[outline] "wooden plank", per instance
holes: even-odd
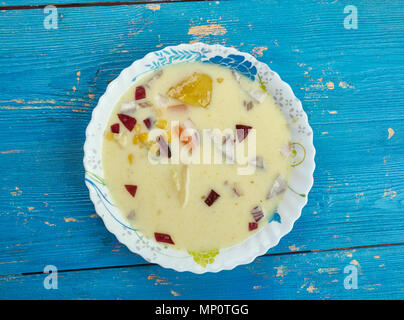
[[[354,1],[360,10],[360,26],[358,30],[344,30],[343,25],[343,4],[306,3],[304,8],[290,0],[280,3],[258,1],[240,2],[226,3],[209,2],[161,4],[160,10],[151,10],[143,5],[60,9],[59,30],[46,30],[43,26],[44,10],[16,10],[1,12],[0,46],[0,125],[0,167],[2,171],[0,197],[0,213],[4,219],[0,227],[0,274],[35,272],[47,264],[55,264],[64,269],[135,264],[144,262],[141,258],[128,252],[105,230],[100,219],[96,218],[83,181],[81,149],[84,141],[84,132],[92,110],[108,84],[125,67],[148,52],[170,44],[199,41],[232,45],[251,53],[266,62],[288,82],[302,101],[313,125],[317,150],[315,184],[304,213],[292,232],[272,252],[284,252],[333,248],[385,243],[403,242],[402,204],[403,176],[402,162],[404,93],[399,89],[403,84],[402,10],[398,3]]]
[[[161,3],[179,2],[200,1],[214,1],[212,0],[55,0],[51,1],[43,0],[5,0],[0,3],[0,9],[7,10],[32,9],[38,8],[38,7],[42,8],[51,5],[58,7],[67,7],[90,6],[106,6],[129,5],[138,5],[147,4],[150,8],[157,9]]]
[[[355,3],[361,10],[361,27],[357,30],[347,30],[343,28],[343,5],[338,3],[327,5],[307,3],[305,9],[291,1],[280,3],[253,1],[225,3],[207,2],[161,4],[160,10],[150,10],[144,5],[80,8],[63,8],[59,10],[59,30],[48,30],[43,27],[44,14],[42,10],[21,10],[2,12],[3,27],[0,31],[0,40],[3,45],[0,49],[0,66],[3,71],[0,84],[2,108],[12,106],[13,101],[21,101],[41,107],[40,101],[49,101],[48,105],[65,105],[75,99],[82,102],[80,109],[91,110],[109,82],[117,76],[122,69],[147,53],[167,45],[185,42],[201,41],[235,46],[244,51],[255,54],[258,58],[267,63],[289,83],[303,103],[313,123],[345,122],[381,119],[391,120],[401,118],[404,113],[402,100],[404,95],[398,88],[403,85],[403,43],[401,39],[404,27],[401,23],[403,15],[398,3],[375,2],[366,6],[362,0]],[[15,86],[11,88],[7,85],[11,79],[19,79]],[[172,12],[178,13],[173,20]]]
[[[140,299],[144,300],[165,299],[238,299],[242,300],[259,299],[404,299],[404,290],[402,280],[404,276],[403,268],[404,258],[402,246],[390,246],[390,247],[297,254],[263,257],[246,266],[240,266],[231,271],[224,271],[217,274],[194,275],[188,272],[180,273],[154,265],[93,270],[58,272],[57,289],[45,290],[44,281],[47,274],[21,275],[11,275],[0,278],[0,299],[17,299]],[[357,281],[357,289],[348,289],[347,283],[355,277]]]
[[[27,121],[36,115],[35,123],[40,124],[31,128],[30,134],[8,143],[2,142],[5,147],[0,155],[2,166],[8,169],[2,179],[2,189],[0,193],[0,211],[3,218],[0,227],[0,266],[1,274],[38,271],[45,265],[51,263],[57,264],[62,268],[89,267],[144,263],[141,258],[128,252],[103,226],[101,220],[94,215],[94,208],[88,197],[83,179],[81,146],[84,140],[83,134],[87,119],[83,113],[75,113],[61,108],[58,114],[39,113],[35,110],[12,110],[0,112],[0,125],[5,128],[0,135],[1,141],[6,141],[13,133],[23,129]],[[344,124],[314,125],[315,143],[318,154],[316,159],[315,184],[309,196],[309,203],[292,231],[272,252],[284,252],[356,246],[385,243],[403,242],[404,226],[402,222],[403,205],[403,173],[401,165],[403,157],[403,134],[398,132],[388,140],[388,127],[399,129],[404,121],[351,123],[348,130]]]

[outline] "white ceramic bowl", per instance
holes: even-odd
[[[107,229],[117,237],[119,241],[128,247],[131,251],[140,255],[147,261],[179,271],[190,271],[195,273],[214,272],[231,269],[239,265],[250,263],[258,256],[264,254],[272,247],[276,246],[282,237],[291,231],[294,223],[301,216],[301,211],[307,202],[307,197],[313,183],[314,162],[315,150],[313,144],[313,132],[300,102],[295,96],[289,85],[281,80],[278,74],[273,71],[265,64],[258,61],[251,55],[237,50],[219,45],[209,45],[201,43],[194,43],[168,47],[148,54],[123,70],[117,78],[110,83],[93,111],[91,120],[87,128],[84,152],[85,181],[97,214],[102,218]],[[289,187],[276,213],[260,231],[237,245],[224,249],[209,252],[191,253],[174,249],[143,236],[141,232],[130,227],[113,202],[103,178],[102,153],[103,134],[110,114],[119,99],[136,80],[151,71],[171,64],[194,61],[219,64],[237,70],[251,79],[259,81],[280,107],[290,126],[294,152],[294,158],[291,178],[289,182]]]

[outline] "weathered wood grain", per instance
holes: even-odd
[[[1,162],[8,172],[2,179],[2,188],[0,196],[2,223],[0,227],[0,239],[2,246],[0,253],[0,268],[3,274],[37,271],[50,262],[58,264],[60,268],[93,267],[100,265],[113,265],[143,263],[143,259],[129,253],[104,227],[100,219],[96,216],[83,181],[82,162],[82,146],[87,118],[77,118],[72,128],[72,116],[65,115],[65,109],[58,115],[38,114],[37,110],[0,112],[0,126],[9,128],[3,132],[6,136],[23,129],[30,114],[36,114],[36,122],[41,124],[31,128],[30,134],[6,148],[0,155]],[[314,187],[309,196],[309,203],[292,231],[272,252],[288,252],[298,250],[312,250],[386,243],[404,242],[403,209],[403,173],[400,166],[403,158],[403,135],[399,132],[388,140],[388,127],[397,128],[402,127],[404,120],[403,121],[351,123],[349,129],[340,124],[314,125],[315,143],[318,152]],[[19,119],[10,123],[11,118]]]
[[[194,275],[188,272],[180,273],[153,265],[115,268],[98,270],[83,270],[75,272],[58,272],[58,290],[46,290],[43,285],[46,274],[24,275],[11,275],[0,278],[0,298],[37,299],[141,299],[145,300],[168,299],[238,299],[242,300],[259,299],[396,299],[404,297],[402,282],[404,276],[402,246],[390,246],[390,247],[349,250],[262,257],[247,266],[240,266],[231,271],[223,271],[217,274]],[[353,275],[351,268],[357,269],[357,289],[344,289],[345,277]]]
[[[42,10],[22,10],[1,12],[3,27],[0,31],[0,40],[4,45],[0,48],[2,73],[0,85],[3,109],[15,99],[30,104],[43,100],[65,105],[75,99],[84,108],[91,109],[105,88],[107,83],[117,76],[122,69],[147,53],[167,45],[184,42],[201,41],[235,46],[244,51],[252,53],[268,64],[290,84],[298,97],[302,100],[311,120],[320,123],[340,122],[379,119],[401,119],[404,113],[401,92],[397,89],[403,85],[403,45],[401,39],[404,31],[401,23],[403,16],[398,5],[378,3],[362,9],[359,30],[346,30],[343,26],[343,6],[339,4],[328,5],[311,3],[302,11],[299,5],[290,2],[283,5],[257,1],[224,3],[207,2],[162,4],[159,10],[150,10],[144,5],[60,9],[59,30],[46,30],[43,26],[44,14]],[[18,83],[11,88],[7,85],[11,79],[18,79]],[[382,10],[389,10],[389,17],[381,17]],[[87,105],[91,97],[94,103]],[[173,20],[172,12],[178,13]]]
[[[148,4],[152,8],[156,10],[161,3],[185,2],[196,1],[215,1],[213,0],[55,0],[51,1],[43,0],[5,0],[0,3],[0,9],[7,10],[34,9],[39,7],[43,8],[49,5],[52,5],[58,7],[98,6],[108,6],[129,5]],[[227,0],[220,0],[225,1]]]
[[[0,275],[42,271],[46,264],[56,264],[60,270],[141,264],[145,261],[122,246],[109,234],[95,215],[83,181],[82,152],[84,133],[92,111],[107,85],[124,68],[151,51],[173,44],[201,41],[232,46],[253,54],[280,74],[292,87],[297,97],[301,99],[314,130],[314,142],[317,149],[315,183],[302,217],[293,230],[271,253],[294,252],[404,242],[403,205],[403,158],[404,93],[400,89],[404,84],[403,9],[399,2],[368,1],[352,1],[359,9],[359,30],[345,30],[343,24],[345,3],[274,1],[233,1],[229,2],[162,3],[157,9],[142,5],[64,8],[59,9],[59,30],[46,30],[43,26],[43,9],[0,11],[0,171],[1,175],[0,204]],[[19,283],[34,286],[42,278],[37,276],[17,277]],[[283,265],[304,266],[305,262],[291,255]],[[402,265],[399,246],[390,257],[393,264]],[[394,286],[388,293],[399,293],[399,281],[395,284],[385,276],[381,279]],[[85,271],[88,278],[101,274],[112,275],[111,271]],[[252,274],[242,273],[243,282],[238,289],[247,285]],[[151,266],[136,269],[155,273],[162,269]],[[318,261],[329,262],[327,254],[317,254]],[[333,297],[346,297],[347,293],[339,288]],[[259,297],[272,296],[269,290],[260,291]],[[371,290],[366,297],[381,297],[383,290],[374,295]],[[287,285],[280,296],[293,293]],[[212,286],[202,296],[213,290],[214,275],[210,275]],[[225,290],[216,296],[225,298],[230,291]],[[240,275],[229,272],[228,281]],[[200,294],[190,289],[192,298]],[[132,277],[140,271],[128,271]],[[189,284],[198,277],[189,276]],[[59,294],[69,298],[68,291]],[[380,269],[374,268],[372,272],[381,273]]]

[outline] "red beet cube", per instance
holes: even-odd
[[[146,96],[146,92],[144,87],[142,86],[137,86],[135,90],[135,100],[140,100],[145,98]]]
[[[249,227],[249,231],[252,231],[258,228],[258,224],[255,222],[250,222],[248,226]]]
[[[147,128],[147,129],[151,129],[152,125],[152,118],[150,117],[143,120],[144,123]]]
[[[155,232],[154,234],[156,241],[161,242],[172,244],[174,244],[174,243],[170,235],[161,233],[157,233]]]
[[[120,126],[119,123],[114,123],[116,124],[111,125],[111,132],[114,133],[119,134],[120,130]]]
[[[135,196],[137,190],[137,186],[135,185],[125,185],[126,190],[130,193],[132,197],[136,197]]]
[[[206,198],[204,202],[209,206],[210,206],[221,196],[212,189],[209,194],[207,198]]]
[[[136,119],[128,115],[122,114],[118,114],[118,118],[129,131],[132,131],[137,122]]]
[[[237,126],[236,124],[236,131],[238,139],[239,142],[243,141],[247,136],[249,132],[250,128],[251,129],[253,128],[250,126],[242,125],[238,124]]]

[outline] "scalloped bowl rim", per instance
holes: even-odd
[[[89,166],[89,161],[91,133],[96,125],[97,113],[101,110],[101,106],[105,108],[105,103],[113,96],[115,96],[115,104],[108,107],[111,112],[118,99],[133,83],[132,80],[128,86],[122,89],[120,94],[115,94],[117,84],[129,79],[130,74],[132,69],[141,67],[157,53],[161,53],[169,49],[177,50],[181,49],[188,50],[199,50],[206,48],[214,52],[229,52],[230,54],[241,55],[247,58],[252,63],[270,71],[271,75],[287,93],[294,101],[295,107],[301,108],[301,123],[306,126],[311,134],[304,138],[306,143],[305,155],[304,190],[299,190],[307,195],[304,198],[299,200],[295,208],[296,212],[292,215],[292,219],[286,223],[278,223],[282,227],[280,232],[271,240],[263,239],[262,234],[267,227],[263,227],[260,231],[251,236],[242,242],[229,248],[220,249],[224,251],[240,247],[241,254],[230,254],[231,259],[211,264],[204,268],[195,263],[182,264],[180,259],[175,263],[172,258],[153,259],[143,250],[135,247],[134,243],[128,242],[128,238],[117,228],[118,224],[115,223],[112,218],[105,214],[100,214],[101,209],[97,193],[86,180],[86,185],[89,190],[89,194],[97,213],[102,219],[104,224],[108,231],[114,234],[120,242],[129,248],[129,250],[140,255],[147,261],[152,263],[156,263],[163,267],[173,269],[180,272],[187,271],[200,274],[207,272],[218,272],[222,270],[231,270],[237,266],[251,263],[255,258],[266,253],[271,248],[276,246],[282,238],[292,230],[294,224],[301,215],[301,211],[308,201],[308,194],[312,187],[314,182],[313,175],[315,168],[315,164],[314,157],[316,152],[313,143],[313,133],[308,121],[307,115],[304,111],[300,100],[296,98],[289,84],[283,81],[277,73],[270,69],[268,65],[257,60],[254,56],[231,47],[225,47],[221,45],[210,45],[202,43],[195,43],[191,44],[182,44],[175,46],[169,46],[157,51],[150,52],[140,59],[134,61],[131,65],[120,72],[119,76],[109,83],[104,93],[100,98],[96,106],[92,112],[91,119],[86,129],[86,139],[84,145],[84,154],[83,163],[87,173]],[[256,247],[242,245],[252,239]],[[281,207],[285,202],[286,194],[280,205]],[[254,252],[249,252],[248,248],[254,249]],[[110,113],[104,117],[108,120]],[[105,121],[102,131],[107,123]],[[284,216],[288,219],[291,216]]]

